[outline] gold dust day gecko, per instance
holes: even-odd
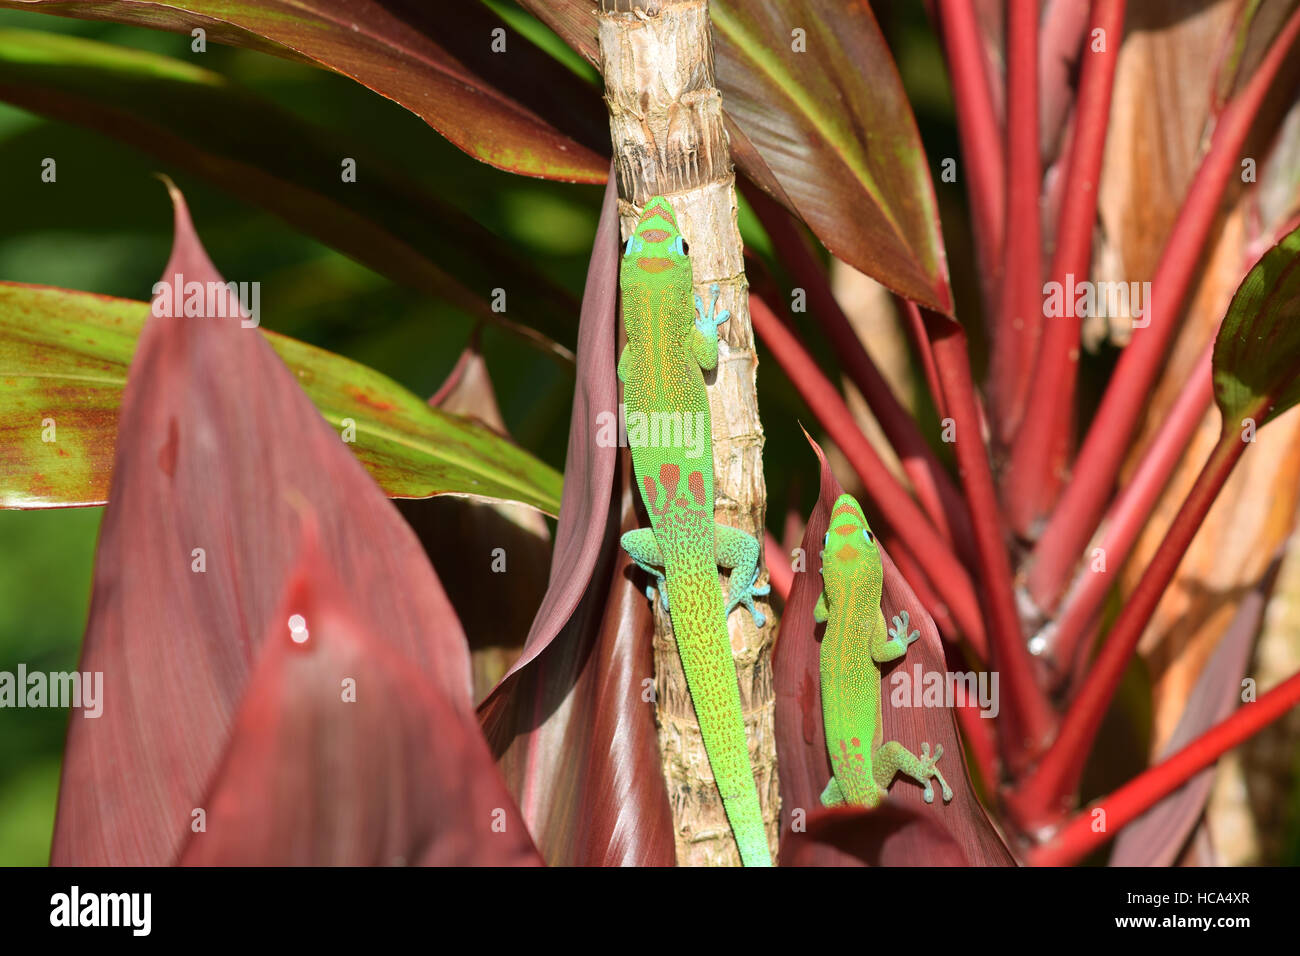
[[[893,618],[893,627],[887,627],[881,604],[883,589],[883,567],[876,541],[858,501],[844,493],[836,501],[822,551],[823,589],[814,610],[815,621],[827,623],[820,650],[821,690],[826,741],[833,775],[821,796],[824,805],[850,804],[874,807],[880,803],[897,772],[924,784],[924,800],[933,802],[932,776],[940,782],[945,803],[954,795],[936,765],[944,750],[939,744],[931,757],[929,743],[923,743],[919,758],[897,741],[883,742],[880,665],[904,656],[909,645],[919,638],[919,631],[908,632],[908,612],[904,610]]]
[[[744,866],[772,865],[748,748],[737,678],[727,626],[727,614],[742,604],[762,627],[763,617],[753,602],[770,588],[757,588],[759,545],[754,536],[715,522],[713,453],[710,410],[703,371],[717,367],[719,326],[730,314],[717,310],[718,286],[713,286],[709,310],[694,293],[692,265],[671,204],[663,196],[649,199],[625,247],[620,268],[622,307],[628,342],[617,364],[629,423],[637,416],[661,426],[636,439],[628,429],[634,473],[652,528],[628,531],[620,541],[636,564],[652,576],[671,621],[708,759]],[[717,567],[731,569],[729,599],[724,606]],[[708,440],[688,441],[686,436],[693,433]]]

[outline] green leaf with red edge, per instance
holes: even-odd
[[[803,220],[832,253],[904,296],[949,315],[952,299],[933,186],[917,126],[888,47],[866,0],[712,0],[714,56],[733,158],[743,172]],[[520,0],[523,5],[590,61],[599,62],[594,5],[586,0]],[[806,30],[806,52],[792,51],[792,28]]]
[[[891,674],[947,674],[945,655],[933,621],[885,551],[880,549],[885,573],[882,609],[888,618],[905,610],[921,635],[905,657],[882,674],[881,701],[884,739],[897,739],[914,752],[922,741],[944,749],[940,767],[954,792],[952,801],[925,804],[920,787],[898,780],[879,809],[889,808],[885,814],[850,807],[823,811],[819,796],[832,775],[823,726],[819,663],[820,645],[812,610],[821,591],[821,550],[835,501],[844,491],[833,475],[819,446],[808,438],[821,464],[820,494],[801,541],[808,567],[796,573],[773,658],[776,705],[776,737],[782,801],[782,858],[788,850],[795,865],[837,865],[872,863],[1011,865],[1014,860],[987,818],[966,773],[963,746],[952,708],[895,706],[890,698]],[[796,833],[792,827],[796,810],[807,815],[807,834]]]
[[[81,38],[23,30],[0,30],[0,100],[94,130],[202,177],[232,195],[247,199],[381,274],[518,334],[569,362],[577,301],[508,243],[372,155],[368,144],[303,121],[213,72],[180,60]],[[489,299],[497,287],[512,293],[510,318],[490,309]],[[355,182],[341,181],[340,156],[354,158],[359,173]]]
[[[1215,395],[1226,428],[1237,429],[1249,417],[1260,427],[1300,401],[1300,227],[1290,232],[1259,259],[1237,289],[1219,328],[1213,351],[1213,375]]]
[[[149,304],[47,287],[0,283],[0,507],[31,508],[103,504],[108,498],[120,407],[133,351],[150,309]],[[486,427],[436,409],[379,372],[351,360],[276,333],[241,328],[247,335],[264,336],[325,418],[340,431],[348,419],[355,424],[355,442],[340,446],[351,449],[389,496],[414,498],[450,494],[521,502],[554,515],[558,510],[562,479],[553,469]],[[53,442],[43,422],[53,419]]]
[[[190,834],[179,860],[184,865],[540,865],[541,861],[474,721],[445,700],[411,662],[359,620],[351,595],[321,554],[309,530],[305,551],[279,610],[270,621],[234,723],[226,753],[203,800],[205,827]]]
[[[94,20],[104,20],[186,33],[201,27],[211,42],[248,47],[316,65],[343,74],[414,112],[459,148],[484,162],[510,172],[571,182],[604,182],[607,137],[596,92],[477,3],[426,4],[417,0],[197,0],[162,3],[151,0],[0,0],[0,7]],[[492,50],[493,29],[505,30],[508,57]]]
[[[298,555],[303,521],[319,520],[320,557],[342,585],[313,580],[318,587],[346,587],[351,612],[456,714],[454,725],[439,730],[469,743],[478,738],[471,704],[469,658],[460,624],[413,533],[306,397],[297,381],[256,330],[241,328],[238,318],[178,318],[151,315],[140,337],[123,398],[111,491],[97,548],[93,592],[80,670],[102,674],[102,713],[95,718],[76,708],[71,715],[52,853],[52,863],[161,865],[177,859],[225,752],[260,653],[279,614]],[[194,233],[184,202],[176,191],[176,237],[165,283],[221,281]],[[262,693],[277,686],[275,667],[258,685]],[[233,295],[224,304],[228,314],[238,312]],[[454,777],[468,768],[438,768]]]
[[[672,865],[675,855],[672,817],[660,762],[653,703],[644,699],[645,682],[653,677],[652,650],[653,621],[644,593],[632,582],[630,562],[618,544],[620,532],[636,526],[627,452],[590,439],[594,422],[618,409],[616,295],[619,259],[617,193],[611,176],[591,257],[578,337],[577,372],[564,490],[549,584],[519,659],[478,708],[485,733],[546,861],[555,865]]]

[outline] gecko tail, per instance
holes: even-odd
[[[772,862],[758,792],[751,764],[737,676],[716,571],[710,579],[706,574],[676,581],[671,573],[666,582],[670,606],[678,610],[672,614],[672,624],[708,759],[744,866],[772,866]],[[702,593],[708,600],[699,600]]]

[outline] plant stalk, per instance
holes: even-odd
[[[1038,0],[1006,0],[1007,72],[1006,176],[1004,229],[998,318],[993,339],[989,383],[991,411],[997,439],[1000,445],[1009,444],[1023,416],[1043,322],[1040,199],[1042,176],[1039,141],[1038,50]]]
[[[1032,538],[1039,524],[1055,502],[1064,479],[1073,428],[1082,316],[1068,315],[1045,321],[1024,418],[1014,440],[1007,474],[1005,507],[1011,527],[1023,538]],[[1070,275],[1082,279],[1089,275],[1100,180],[1117,61],[1125,11],[1125,0],[1093,0],[1090,27],[1085,41],[1074,125],[1067,162],[1055,246],[1049,276],[1064,287]],[[1105,31],[1105,52],[1092,52],[1090,36],[1097,30]],[[1036,299],[1040,315],[1044,307],[1041,293]]]
[[[967,572],[912,498],[886,467],[858,427],[841,395],[784,323],[760,297],[751,294],[749,307],[755,329],[809,407],[859,476],[872,503],[889,522],[906,549],[910,551],[950,611],[961,632],[981,659],[988,653],[976,591]]]
[[[1025,765],[1029,758],[1048,744],[1056,721],[1046,696],[1035,680],[1033,660],[1023,639],[1013,590],[1010,563],[970,370],[965,334],[959,323],[926,309],[922,309],[948,408],[955,430],[955,453],[974,528],[982,600],[989,636],[989,667],[1000,672],[1005,690],[1000,739],[1006,764],[1013,770]]]
[[[1226,426],[1159,547],[1109,633],[1080,690],[1067,711],[1056,740],[1008,804],[1012,812],[1027,830],[1050,824],[1066,812],[1103,719],[1144,630],[1174,576],[1178,566],[1246,445],[1239,434]]]
[[[944,540],[962,556],[973,554],[971,527],[964,500],[908,411],[901,405],[866,349],[834,296],[825,273],[787,212],[758,189],[742,187],[773,243],[782,264],[806,292],[812,311],[830,339],[842,366],[866,400],[901,463],[917,499]]]
[[[1211,358],[1214,345],[1210,342],[1198,360],[1189,380],[1165,419],[1133,475],[1111,507],[1103,523],[1104,533],[1097,546],[1104,564],[1099,570],[1086,561],[1069,593],[1056,626],[1046,638],[1043,654],[1055,664],[1055,669],[1062,677],[1071,672],[1081,642],[1094,621],[1115,576],[1123,565],[1171,476],[1213,400]]]
[[[999,285],[1004,228],[1004,161],[1002,136],[991,93],[991,85],[973,5],[969,0],[938,0],[936,7],[938,26],[947,62],[965,170],[964,178],[971,207],[979,266],[984,277],[983,289],[986,306],[994,302]]]
[[[624,238],[632,233],[639,209],[655,194],[668,197],[690,249],[696,291],[707,303],[712,283],[720,287],[719,307],[730,311],[730,319],[720,326],[718,370],[708,389],[712,426],[717,522],[762,536],[766,498],[762,458],[763,435],[756,393],[757,359],[749,316],[742,241],[737,227],[735,181],[720,94],[716,87],[708,4],[699,0],[661,0],[654,11],[620,12],[601,10],[596,15]],[[708,760],[668,614],[655,602],[654,667],[660,755],[673,815],[677,862],[681,865],[739,865],[739,855]],[[776,856],[780,800],[775,748],[775,699],[770,655],[777,619],[765,605],[766,625],[756,628],[749,614],[731,614],[728,622],[750,752],[770,848]]]
[[[1294,10],[1246,86],[1219,117],[1210,148],[1199,167],[1153,277],[1147,315],[1149,327],[1137,329],[1118,362],[1077,459],[1072,477],[1032,555],[1027,581],[1029,593],[1040,607],[1052,605],[1064,588],[1084,546],[1093,533],[1113,487],[1120,465],[1174,330],[1200,256],[1231,174],[1236,170],[1247,134],[1300,29],[1300,10]]]
[[[1096,802],[1075,817],[1049,840],[1029,853],[1028,863],[1035,866],[1067,866],[1078,862],[1114,837],[1120,830],[1230,750],[1242,743],[1300,703],[1300,672],[1251,703],[1245,704],[1227,718],[1163,762],[1143,773],[1105,799]],[[1099,809],[1105,812],[1105,829],[1097,829],[1095,812]]]

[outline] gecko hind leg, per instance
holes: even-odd
[[[718,565],[731,572],[728,600],[725,609],[727,616],[738,606],[744,606],[751,614],[757,627],[763,627],[766,617],[755,606],[754,598],[770,594],[770,585],[754,588],[758,575],[759,544],[756,538],[738,529],[723,525],[716,525],[715,544]]]
[[[663,558],[652,528],[643,528],[626,532],[620,539],[620,544],[632,559],[634,563],[649,575],[654,583],[646,586],[645,592],[648,599],[654,601],[654,590],[658,590],[661,603],[664,610],[669,611],[668,597],[665,585],[665,574],[663,570]]]
[[[824,807],[832,807],[844,804],[845,802],[842,792],[836,779],[832,776],[829,782],[820,795],[820,801]]]
[[[932,757],[929,743],[922,743],[920,757],[907,750],[899,741],[890,741],[881,745],[874,754],[872,771],[875,782],[882,790],[888,787],[896,773],[900,773],[924,785],[923,797],[927,803],[932,803],[934,798],[933,786],[930,781],[932,777],[940,781],[944,803],[952,800],[953,792],[936,765],[943,753],[943,745],[937,745]]]

